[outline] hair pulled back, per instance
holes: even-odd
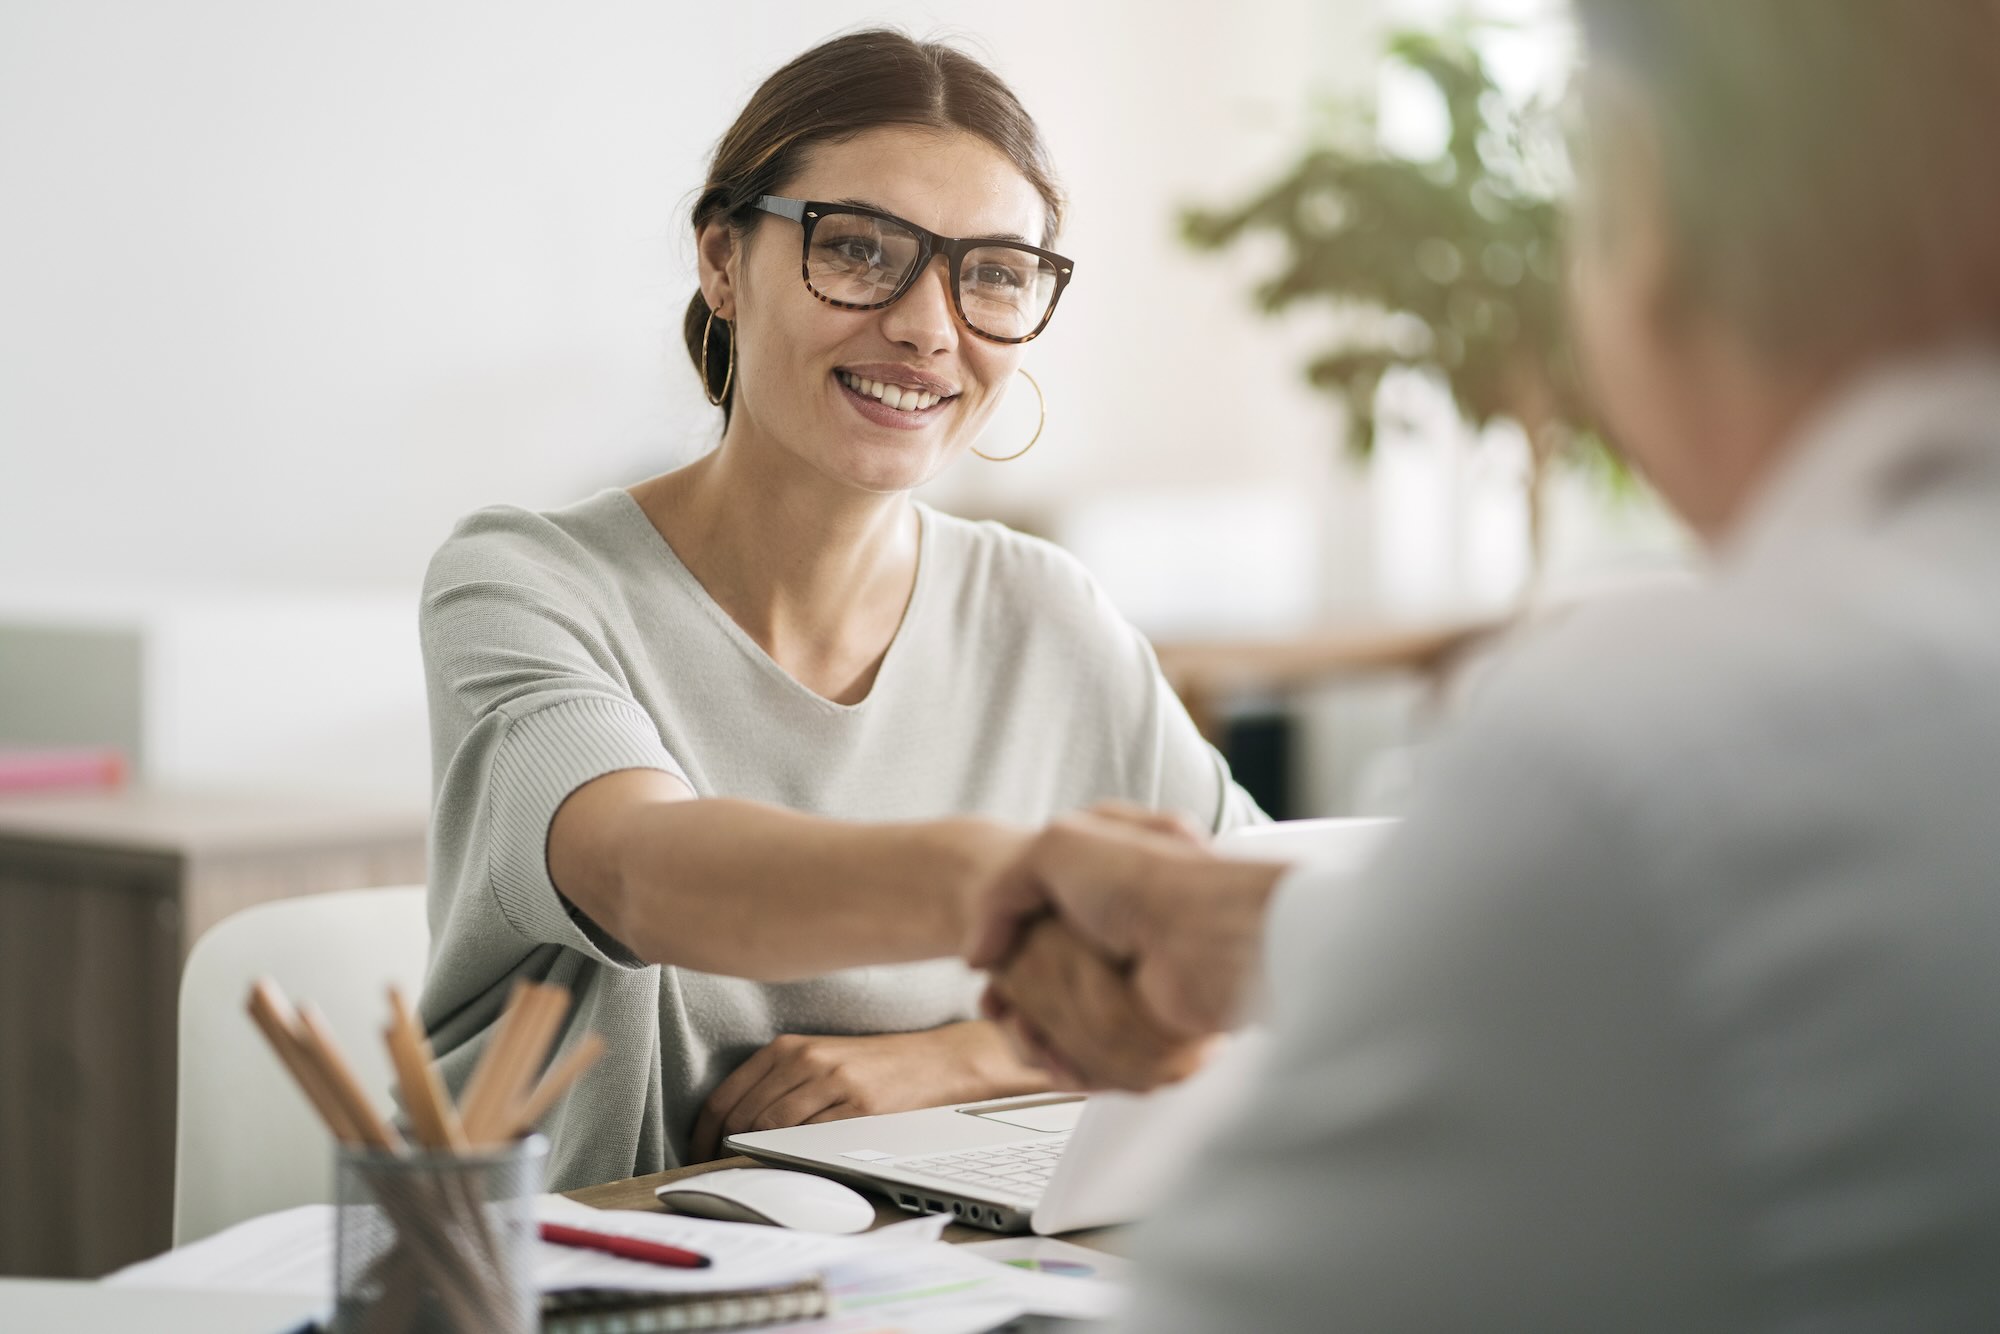
[[[1040,131],[1010,89],[985,64],[941,42],[920,42],[896,30],[872,29],[836,37],[794,58],[762,83],[717,146],[703,187],[690,217],[695,231],[720,218],[742,231],[754,217],[750,206],[762,195],[775,193],[801,169],[805,155],[816,146],[889,125],[963,131],[978,135],[1008,157],[1041,196],[1049,212],[1045,244],[1058,232],[1063,202]],[[687,307],[682,333],[691,359],[706,388],[722,385],[729,364],[733,331],[719,319],[708,333],[706,365],[702,353],[710,311],[699,289]],[[723,401],[725,419],[733,404],[733,383]]]

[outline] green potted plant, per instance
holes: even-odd
[[[1494,82],[1468,27],[1444,33],[1406,31],[1391,36],[1387,54],[1429,80],[1442,98],[1450,132],[1441,154],[1423,161],[1387,151],[1367,114],[1336,106],[1304,153],[1282,176],[1236,207],[1187,209],[1181,219],[1185,239],[1199,249],[1221,250],[1250,232],[1276,233],[1285,245],[1285,260],[1255,291],[1255,301],[1270,314],[1315,301],[1341,309],[1340,333],[1304,367],[1310,384],[1338,397],[1350,415],[1350,447],[1365,456],[1375,445],[1377,387],[1390,369],[1410,368],[1431,373],[1448,386],[1460,412],[1476,430],[1500,418],[1518,423],[1529,441],[1528,525],[1533,563],[1539,571],[1544,539],[1544,482],[1553,464],[1566,460],[1597,468],[1623,486],[1626,477],[1604,450],[1580,388],[1568,342],[1559,255],[1562,216],[1557,188],[1534,155],[1535,109],[1513,106]]]

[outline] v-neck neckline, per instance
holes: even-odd
[[[683,584],[690,596],[750,660],[806,700],[837,714],[859,714],[884,691],[903,655],[903,645],[917,620],[929,584],[934,528],[928,508],[921,502],[912,502],[919,526],[917,561],[911,591],[893,637],[882,656],[867,694],[850,704],[831,699],[809,688],[778,663],[712,596],[649,517],[636,498],[622,488],[610,488],[627,517],[637,523],[661,557],[670,574]]]

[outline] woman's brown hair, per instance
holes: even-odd
[[[888,125],[966,131],[986,140],[1009,158],[1041,196],[1048,210],[1043,244],[1051,244],[1059,228],[1063,202],[1038,128],[1010,89],[986,65],[942,43],[920,42],[894,30],[872,29],[836,37],[798,56],[764,81],[717,145],[705,184],[691,211],[696,232],[712,220],[725,219],[742,231],[755,216],[750,206],[762,195],[777,193],[801,168],[805,156],[813,147]],[[720,320],[708,331],[709,308],[698,290],[687,307],[683,330],[688,352],[706,388],[722,386],[729,365],[731,330]],[[725,420],[733,403],[733,383],[723,402]],[[705,329],[708,333],[706,365],[702,357]]]

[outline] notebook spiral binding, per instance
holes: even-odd
[[[831,1306],[822,1279],[814,1278],[768,1288],[702,1293],[654,1293],[601,1289],[574,1289],[543,1294],[541,1312],[541,1334],[597,1334],[615,1329],[621,1334],[653,1334],[657,1331],[737,1330],[828,1315]]]

